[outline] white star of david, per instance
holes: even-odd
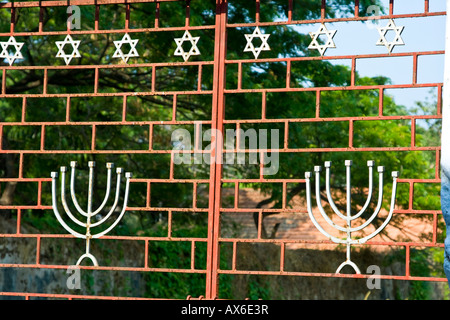
[[[186,30],[182,38],[176,38],[173,40],[177,43],[177,47],[174,54],[176,56],[182,56],[185,62],[189,59],[191,55],[200,55],[200,52],[197,46],[198,40],[199,42],[200,37],[192,37],[192,35]],[[182,46],[185,41],[190,41],[192,46],[189,52],[185,52]]]
[[[379,46],[384,45],[388,50],[390,54],[395,46],[396,45],[405,45],[405,44],[401,36],[401,34],[405,26],[397,27],[392,19],[388,22],[388,23],[386,27],[381,27],[377,28],[380,35],[380,38],[376,44],[377,45]],[[391,30],[395,31],[395,36],[394,41],[390,42],[386,39],[386,35],[389,30]]]
[[[126,63],[127,63],[130,57],[139,57],[139,55],[136,49],[136,46],[139,40],[137,39],[131,39],[127,32],[120,41],[113,41],[116,48],[116,50],[113,56],[113,58],[122,58],[122,60]],[[121,47],[121,46],[126,43],[130,45],[130,51],[126,54],[123,53]]]
[[[56,41],[55,43],[59,50],[56,56],[58,58],[64,58],[66,65],[69,65],[72,59],[73,58],[77,58],[81,57],[80,52],[79,54],[78,48],[81,42],[82,41],[78,40],[74,41],[70,35],[67,35],[64,41]],[[66,54],[64,50],[64,45],[69,44],[71,45],[73,50],[71,54]]]
[[[25,44],[22,42],[16,42],[15,38],[11,36],[8,41],[4,42],[0,42],[0,44],[2,48],[2,50],[0,54],[0,58],[3,58],[7,60],[10,66],[13,64],[16,59],[23,59],[23,56],[20,51],[22,47]],[[8,47],[12,45],[15,49],[15,53],[11,55],[9,54]]]
[[[333,38],[337,31],[338,30],[328,30],[324,24],[322,24],[319,29],[318,31],[309,33],[312,39],[312,41],[308,47],[308,49],[317,49],[321,55],[322,56],[324,55],[325,51],[329,48],[336,48]],[[325,44],[321,45],[318,41],[320,35],[325,35],[327,36],[327,40]]]
[[[256,60],[261,52],[262,51],[271,51],[270,47],[267,42],[269,37],[270,37],[270,34],[262,34],[260,28],[256,27],[252,34],[245,34],[245,37],[247,41],[246,48],[245,46],[244,52],[253,52],[255,58]],[[258,48],[255,48],[253,44],[253,39],[255,38],[260,38],[262,43],[261,44]]]

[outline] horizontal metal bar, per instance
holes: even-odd
[[[203,269],[187,269],[165,268],[127,267],[120,267],[98,266],[85,266],[79,265],[78,267],[82,270],[91,270],[114,271],[123,271],[146,272],[154,272],[177,273],[204,274],[207,272]],[[71,265],[58,265],[36,264],[0,264],[0,268],[22,268],[45,269],[68,269]]]
[[[300,87],[278,88],[270,88],[248,89],[225,89],[224,92],[225,94],[236,93],[243,93],[284,92],[300,92],[323,91],[338,91],[361,90],[401,89],[406,88],[419,88],[438,87],[444,85],[441,83],[429,83],[425,84],[408,84],[386,85],[365,85],[357,86],[359,85],[352,86],[320,87]]]
[[[257,212],[270,213],[292,213],[307,214],[307,211],[302,212],[297,208],[287,208],[271,209],[263,208],[265,209],[255,208],[220,208],[221,212],[228,213],[253,213]],[[405,210],[399,209],[395,209],[393,212],[396,214],[434,214],[439,213],[437,214],[442,214],[442,210],[438,210],[406,209]]]
[[[87,35],[104,34],[139,33],[167,32],[183,31],[190,30],[188,31],[209,30],[214,30],[216,26],[206,25],[196,26],[174,27],[170,27],[136,28],[113,29],[81,30],[71,30],[69,35]],[[66,35],[69,33],[66,31],[34,31],[20,32],[15,31],[13,32],[4,32],[0,33],[0,37],[13,36],[17,37],[22,36],[53,36]]]
[[[234,150],[223,150],[224,154],[231,153],[262,153],[260,152],[269,153],[275,152],[282,153],[309,153],[346,152],[377,152],[394,151],[398,152],[405,151],[436,151],[441,149],[441,147],[363,147],[359,148],[355,147],[345,147],[343,148],[314,148],[270,149],[256,149]],[[178,153],[178,151],[170,150],[90,150],[85,150],[0,150],[0,154],[167,154]],[[184,151],[185,154],[209,154],[210,150],[200,150],[196,151],[192,150],[190,151]]]
[[[434,51],[405,52],[387,54],[383,53],[371,54],[343,55],[327,56],[311,56],[289,57],[278,58],[252,59],[241,59],[225,60],[226,64],[253,63],[265,63],[286,62],[313,61],[343,60],[357,59],[380,58],[405,57],[425,56],[432,55],[440,55],[445,54],[445,50],[436,50]]]
[[[179,66],[182,67],[189,66],[210,65],[214,65],[214,61],[189,61],[185,62],[157,62],[153,63],[131,64],[116,64],[94,65],[71,65],[49,66],[29,66],[25,65],[9,66],[1,66],[0,69],[11,70],[68,70],[90,69],[94,70],[99,69],[127,69],[134,68],[157,67],[159,68],[164,67],[175,67]],[[121,94],[133,94],[133,92],[124,92]]]
[[[306,24],[325,23],[348,22],[352,22],[373,21],[375,17],[371,16],[364,17],[358,16],[359,17],[333,18],[318,19],[298,20],[288,20],[272,22],[265,22],[257,21],[259,22],[241,23],[227,23],[226,27],[229,28],[258,27],[282,26],[289,25],[301,25]],[[440,12],[429,12],[406,14],[392,14],[379,16],[379,20],[411,18],[431,17],[436,16],[446,16],[445,10]]]
[[[41,293],[23,292],[0,292],[0,296],[9,296],[30,298],[31,297],[49,298],[68,299],[70,300],[75,299],[88,299],[109,300],[165,300],[160,298],[153,298],[133,297],[111,296],[89,295],[64,294]]]
[[[120,236],[106,235],[101,237],[102,240],[110,240],[133,241],[154,241],[165,242],[169,241],[174,242],[205,242],[208,240],[205,238],[191,237],[159,237],[137,236]],[[44,238],[53,239],[60,238],[75,239],[75,237],[69,234],[46,234],[16,233],[10,234],[0,234],[0,238],[33,238],[35,239],[40,238]]]
[[[224,270],[220,269],[216,271],[220,274],[237,275],[249,275],[272,276],[291,276],[314,277],[344,278],[363,279],[373,277],[373,275],[355,274],[326,273],[301,272],[287,271],[265,271],[243,270]],[[445,282],[449,281],[445,278],[433,277],[401,276],[387,275],[377,275],[377,278],[388,280],[401,280],[420,281],[441,282]]]
[[[14,2],[0,3],[0,8],[18,8],[41,7],[53,7],[60,6],[65,7],[69,5],[83,6],[88,5],[94,6],[97,5],[128,4],[143,3],[173,2],[179,2],[182,0],[73,0],[67,1],[57,0],[53,1],[49,0],[47,1],[20,1]]]
[[[236,238],[224,238],[222,237],[217,240],[224,243],[232,243],[236,242],[241,243],[263,243],[282,244],[280,243],[289,244],[314,244],[333,245],[338,246],[340,245],[328,240],[312,240],[290,239],[270,239]],[[444,248],[444,243],[416,242],[411,242],[379,241],[369,241],[364,244],[364,246],[379,246],[402,247],[437,247]]]
[[[105,93],[88,93],[66,94],[4,94],[0,94],[0,98],[63,98],[96,97],[113,97],[136,96],[163,96],[186,95],[212,95],[213,91],[209,90],[200,91],[196,90],[194,91],[147,91],[135,92]],[[141,121],[137,123],[142,123]]]
[[[315,118],[296,118],[264,119],[224,120],[223,124],[250,124],[273,123],[312,123],[355,121],[367,121],[400,120],[438,120],[442,119],[442,115],[404,115],[400,116],[356,116],[352,117],[346,116],[329,118],[325,117]],[[2,126],[6,127],[11,126],[85,126],[97,125],[95,126],[132,126],[155,125],[195,125],[199,124],[199,121],[192,120],[184,121],[160,120],[144,120],[142,121],[52,121],[44,121],[40,122],[34,121],[8,122],[3,122]],[[202,120],[201,125],[210,125],[212,121],[206,120]]]

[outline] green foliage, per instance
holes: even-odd
[[[92,145],[92,121],[105,123],[125,120],[133,121],[133,125],[96,125],[95,150],[172,150],[171,131],[177,128],[185,128],[192,132],[194,126],[184,125],[176,126],[154,125],[151,147],[149,139],[150,126],[142,121],[166,121],[172,119],[173,96],[169,95],[139,95],[151,88],[152,67],[99,68],[99,91],[105,97],[71,97],[70,110],[66,110],[67,98],[27,98],[26,122],[65,122],[67,118],[77,126],[46,125],[44,150],[90,150]],[[302,178],[305,172],[329,159],[339,165],[347,158],[353,159],[355,166],[352,182],[356,189],[355,202],[365,198],[364,189],[367,185],[366,160],[377,159],[377,165],[386,165],[386,172],[399,171],[401,176],[412,178],[435,177],[434,152],[381,152],[280,153],[280,171],[272,178]],[[80,162],[77,183],[81,191],[86,185],[87,161],[114,162],[132,172],[136,178],[169,179],[170,155],[126,152],[120,154],[75,153],[71,154],[24,154],[23,178],[48,178],[51,171],[74,160]],[[348,121],[289,123],[289,148],[332,148],[348,146]],[[322,92],[320,118],[378,115],[379,95],[377,90],[338,90]],[[411,123],[403,121],[355,121],[353,141],[355,147],[409,146],[411,142]],[[325,61],[293,62],[291,66],[291,88],[320,87],[344,87],[350,85],[351,69]],[[185,298],[187,294],[198,296],[204,294],[204,274],[150,272],[145,275],[148,297]],[[316,92],[301,92],[267,93],[267,119],[315,118]],[[133,38],[139,39],[138,50],[141,56],[132,63],[149,63],[182,61],[173,56],[176,45],[172,38],[182,36],[182,31],[133,33]],[[270,44],[272,51],[264,53],[264,58],[300,56],[315,56],[318,52],[307,50],[311,37],[289,26],[265,27],[265,33],[271,33]],[[166,237],[168,230],[168,212],[128,212],[123,221],[112,234]],[[121,39],[121,34],[76,35],[83,56],[72,61],[73,65],[114,64],[121,62],[112,58],[115,48],[112,41]],[[93,93],[94,69],[53,69],[48,71],[48,94]],[[278,88],[286,85],[286,64],[281,62],[246,64],[242,66],[242,84],[245,89]],[[54,42],[64,39],[59,36],[16,36],[17,41],[25,42],[22,52],[25,58],[20,65],[31,66],[64,65],[63,59],[57,59]],[[190,269],[191,242],[172,243],[154,241],[149,247],[149,267]],[[156,91],[178,91],[197,90],[198,66],[169,66],[156,68]],[[42,126],[3,126],[2,147],[6,150],[40,150]],[[192,187],[185,184],[153,184],[151,191],[151,204],[155,207],[190,207],[192,203]],[[226,95],[225,119],[261,119],[262,94],[258,93]],[[177,120],[210,120],[212,116],[212,94],[208,93],[196,95],[177,95]],[[30,94],[43,92],[43,70],[7,70],[6,93]],[[173,212],[173,237],[207,237],[207,215],[201,213],[187,214]],[[159,27],[185,26],[185,2],[161,2]],[[22,223],[42,232],[63,232],[50,213],[23,210]],[[131,8],[131,28],[154,27],[156,3],[132,3]],[[191,25],[215,25],[215,1],[191,1]],[[439,205],[439,187],[416,184],[413,207],[424,209],[436,209]],[[229,24],[255,21],[255,6],[251,0],[229,1]],[[125,21],[124,5],[101,6],[99,29],[123,28]],[[228,28],[227,56],[229,60],[251,57],[241,54],[245,44],[244,34],[251,33],[252,28]],[[272,21],[286,18],[288,1],[271,0],[261,3],[260,21]],[[214,61],[214,30],[192,31],[193,36],[202,36],[198,46],[203,55],[190,57],[192,61]],[[0,122],[21,122],[22,98],[0,99]],[[321,1],[315,0],[294,1],[293,20],[320,18]],[[43,7],[43,26],[46,31],[65,30],[65,8],[51,8]],[[422,127],[417,127],[417,145],[439,145],[440,123],[429,121]],[[36,30],[40,12],[33,8],[19,9],[16,19],[16,30]],[[331,18],[352,15],[354,0],[327,0],[326,17]],[[184,179],[209,177],[209,165],[175,166],[174,177]],[[282,202],[282,190],[278,184],[251,183],[246,186],[261,190],[279,208]],[[236,166],[224,168],[224,177],[250,178],[259,176],[259,166]],[[36,204],[36,184],[26,183],[14,196],[14,202],[22,205]],[[146,206],[147,188],[145,183],[132,183],[130,207]],[[19,155],[0,156],[0,177],[17,177],[17,168],[8,168],[8,161],[18,164]],[[249,281],[249,298],[270,298],[270,289],[264,283]],[[82,30],[93,30],[94,6],[81,6]],[[384,100],[384,111],[391,115],[402,115],[409,112],[387,95]],[[231,63],[227,65],[226,88],[231,89],[238,87],[238,65]],[[213,65],[203,67],[201,90],[213,90]],[[204,270],[206,263],[206,246],[200,240],[196,245],[196,269]],[[368,78],[356,76],[358,84],[367,86],[389,84],[389,78]],[[0,31],[9,31],[10,12],[0,9]],[[399,187],[397,204],[408,207],[409,190]],[[343,169],[336,167],[332,185],[345,186]],[[303,185],[291,185],[287,203],[297,194],[305,195]],[[220,292],[231,299],[231,283],[222,277]],[[127,98],[126,116],[123,120],[123,98],[113,95],[122,92],[138,92]],[[419,111],[428,112],[436,108],[436,100],[416,105]],[[41,199],[44,204],[51,204],[50,186],[44,184]],[[244,124],[242,129],[278,128],[283,133],[283,126]],[[208,207],[207,185],[197,200],[199,206]],[[379,1],[360,0],[360,14],[364,16],[368,7]],[[427,288],[417,287],[416,298],[427,298]],[[95,190],[105,190],[105,181],[97,178]],[[387,174],[384,193],[390,194],[390,178]],[[98,168],[96,175],[103,177],[106,169]],[[87,197],[81,193],[79,200],[83,204]],[[419,262],[427,261],[428,257],[419,256]],[[93,206],[100,205],[101,193]],[[284,137],[280,135],[280,147]],[[223,249],[223,255],[231,253]]]

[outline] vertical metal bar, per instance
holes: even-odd
[[[238,82],[237,89],[241,90],[242,88],[242,62],[239,62],[238,65]]]
[[[406,245],[405,247],[406,251],[405,266],[405,275],[406,277],[410,277],[410,245]]]
[[[172,219],[173,215],[172,214],[172,210],[168,210],[168,234],[167,236],[168,238],[172,237]]]
[[[23,97],[22,102],[22,107],[21,122],[24,123],[26,122],[26,112],[27,102],[27,98],[25,97]]]
[[[37,202],[37,206],[40,207],[42,202],[41,200],[42,196],[42,181],[38,181],[38,189]]]
[[[213,299],[218,297],[218,270],[220,258],[219,248],[220,222],[221,192],[222,163],[211,163],[210,170],[210,184],[208,218],[208,234],[206,288],[205,299]],[[224,107],[225,72],[226,44],[227,0],[216,0],[216,17],[215,40],[214,69],[213,100],[213,108],[211,125],[212,129],[217,130],[223,134]],[[216,150],[218,155],[222,154],[222,146],[218,143],[216,138],[212,150]]]
[[[43,32],[43,24],[44,12],[44,8],[42,7],[40,7],[39,12],[39,22],[38,31],[39,33]]]
[[[189,27],[190,23],[190,0],[186,0],[186,9],[185,26],[186,28]]]
[[[197,91],[202,91],[202,66],[200,63],[198,66],[198,72],[197,87]]]
[[[322,91],[318,90],[316,92],[316,112],[315,116],[316,118],[320,118],[320,112],[321,96],[321,92]]]
[[[21,222],[22,210],[20,207],[18,210],[17,208],[17,213],[16,230],[16,234],[21,234],[21,230],[20,232],[21,226]]]
[[[173,180],[174,178],[174,159],[175,153],[173,152],[171,152],[170,164],[169,175],[169,179]]]
[[[413,76],[412,83],[413,85],[417,84],[417,79],[418,71],[417,73],[418,61],[418,55],[417,53],[413,55]]]
[[[435,163],[435,179],[439,180],[440,178],[440,153],[441,153],[439,149],[436,150]]]
[[[289,140],[289,121],[285,121],[284,130],[284,139],[283,146],[286,151],[289,147],[288,148]]]
[[[438,223],[438,216],[436,212],[434,213],[433,214],[433,231],[432,240],[433,244],[436,244],[437,242]]]
[[[354,120],[350,120],[349,123],[349,148],[353,148],[354,146],[353,147],[354,133]]]
[[[437,115],[440,116],[442,115],[442,102],[443,90],[442,85],[440,85],[438,86],[437,101]]]
[[[262,110],[261,112],[262,116],[262,120],[265,120],[266,118],[266,113],[267,97],[267,91],[263,91],[262,94]]]
[[[39,265],[40,263],[40,257],[41,241],[41,236],[38,235],[36,238],[37,243],[36,244],[36,265]]]
[[[96,125],[94,124],[92,125],[92,129],[91,146],[91,150],[93,151],[95,150],[96,142]]]
[[[282,242],[280,246],[280,271],[282,272],[284,271],[285,263],[285,242]]]
[[[155,29],[159,28],[160,9],[160,2],[156,2],[155,17],[155,24],[154,22]]]
[[[7,94],[6,93],[6,78],[7,72],[5,68],[3,68],[2,71],[2,90],[1,90],[3,95]]]
[[[260,22],[260,0],[255,0],[256,5],[255,16],[255,22],[258,23]]]
[[[125,5],[125,12],[126,10],[125,17],[125,30],[127,31],[129,30],[130,20],[130,4],[128,3],[126,4]]]
[[[122,107],[122,121],[124,122],[126,121],[127,107],[127,95],[125,95],[123,96]]]
[[[146,207],[149,208],[151,207],[151,182],[147,182],[147,186],[146,203]]]
[[[97,5],[95,7],[94,25],[94,30],[97,31],[99,30],[99,21],[100,7],[101,6]]]
[[[293,18],[293,0],[288,0],[288,22],[291,22]]]
[[[351,86],[355,86],[355,76],[356,70],[355,72],[356,68],[356,58],[352,58],[351,75]]]
[[[41,128],[40,146],[40,148],[41,151],[45,150],[45,139],[46,125],[42,125]]]
[[[12,2],[11,13],[11,18],[10,29],[10,33],[12,34],[14,33],[15,25],[15,20],[16,8],[14,8],[14,2]]]
[[[177,107],[177,94],[175,94],[173,95],[172,112],[172,121],[176,121]]]
[[[19,178],[23,178],[23,160],[24,160],[23,156],[23,152],[21,152],[19,156],[19,171],[18,176]]]
[[[147,269],[148,267],[148,254],[149,244],[149,240],[147,239],[144,240],[145,244],[145,248],[144,251],[145,249],[144,258],[144,268]]]
[[[238,123],[240,122],[236,123],[236,148],[235,148],[238,153],[241,149],[240,150],[241,144],[241,138],[240,123]],[[244,139],[244,143],[245,145],[245,141]]]
[[[48,76],[48,70],[46,67],[44,70],[43,90],[43,93],[44,95],[47,94],[47,90]]]
[[[71,102],[71,98],[72,97],[68,96],[66,102],[66,112],[65,121],[68,122],[70,121],[70,114]]]
[[[264,155],[265,151],[261,151],[260,149],[259,156],[259,176],[262,181],[264,178]]]
[[[153,150],[153,136],[154,126],[151,122],[151,124],[149,124],[149,149],[150,151]]]
[[[197,194],[198,184],[199,183],[195,182],[193,184],[193,198],[192,203],[193,201],[192,205],[195,210],[197,207]]]
[[[413,203],[414,187],[414,182],[412,181],[410,181],[409,186],[409,206],[408,210],[413,210]]]
[[[379,107],[378,116],[383,116],[384,99],[384,90],[385,89],[381,88],[379,90]]]
[[[263,214],[262,210],[259,210],[258,215],[258,222],[257,235],[257,239],[262,239],[262,228]]]
[[[195,241],[191,241],[191,266],[190,266],[193,271],[195,268]]]
[[[66,30],[69,35],[71,31],[71,23],[69,21],[71,20],[69,20],[72,15],[72,11],[71,11],[67,13],[67,17]],[[70,1],[68,1],[68,6],[70,5]]]
[[[153,92],[157,89],[155,88],[156,86],[156,66],[154,66],[152,67],[151,84],[151,91]]]
[[[287,61],[286,72],[286,87],[288,90],[291,86],[291,61],[289,60]]]
[[[231,268],[234,272],[236,269],[236,264],[237,248],[237,242],[235,241],[233,241],[232,258],[232,264]]]
[[[94,73],[94,93],[96,94],[98,93],[98,89],[99,73],[99,69],[100,68],[96,67]]]
[[[3,125],[0,125],[0,150],[2,150],[2,146],[3,142],[2,144],[3,138]]]
[[[239,182],[237,181],[235,182],[234,195],[234,207],[236,210],[239,206]]]

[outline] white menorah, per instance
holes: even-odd
[[[86,222],[79,221],[71,212],[67,204],[65,190],[65,178],[67,167],[62,166],[60,169],[61,173],[61,201],[65,212],[73,222],[82,227],[86,228],[86,233],[82,234],[70,228],[62,218],[57,207],[57,201],[56,180],[58,176],[58,172],[51,172],[52,182],[52,207],[58,221],[69,233],[78,238],[86,239],[86,252],[78,260],[76,265],[79,265],[84,258],[89,258],[95,266],[98,266],[97,260],[90,252],[90,240],[101,237],[109,232],[119,223],[125,212],[128,200],[130,178],[133,175],[129,172],[125,173],[126,183],[123,207],[118,217],[106,230],[93,234],[91,232],[92,228],[96,227],[104,223],[113,214],[117,207],[119,201],[121,177],[123,173],[123,168],[116,168],[117,177],[116,190],[114,203],[107,214],[101,219],[95,222],[91,222],[92,218],[102,211],[106,205],[111,191],[111,172],[114,166],[113,163],[106,163],[107,173],[107,180],[106,193],[103,202],[97,210],[92,211],[93,186],[95,161],[88,162],[89,172],[89,179],[87,205],[87,212],[80,207],[75,194],[75,169],[77,165],[77,161],[71,161],[70,165],[71,167],[70,192],[74,206],[79,213],[86,217]]]
[[[320,188],[320,173],[323,167],[317,166],[314,167],[315,175],[315,189],[317,206],[322,216],[330,226],[338,230],[347,233],[347,239],[342,239],[331,235],[325,231],[315,218],[312,212],[311,203],[311,188],[310,184],[311,172],[305,172],[306,184],[307,210],[310,218],[317,229],[329,239],[334,242],[340,244],[346,244],[347,248],[346,258],[348,259],[340,265],[335,273],[339,273],[345,265],[351,265],[357,274],[362,274],[354,262],[352,262],[350,257],[351,245],[358,244],[363,244],[381,232],[391,220],[394,210],[397,184],[398,172],[392,172],[393,181],[391,201],[389,213],[382,225],[369,235],[358,239],[353,239],[350,233],[362,230],[368,226],[377,216],[382,206],[383,196],[383,180],[384,166],[378,166],[379,180],[379,194],[377,207],[369,219],[364,223],[357,227],[351,227],[351,222],[361,216],[367,209],[371,201],[373,189],[373,173],[374,161],[368,161],[367,165],[369,169],[369,192],[367,200],[361,210],[356,214],[352,216],[351,209],[351,172],[352,160],[345,160],[346,172],[346,215],[342,214],[336,206],[331,196],[330,187],[330,173],[331,161],[325,162],[326,174],[326,192],[329,203],[334,212],[342,219],[346,221],[347,226],[343,227],[333,222],[325,212],[321,203]]]

